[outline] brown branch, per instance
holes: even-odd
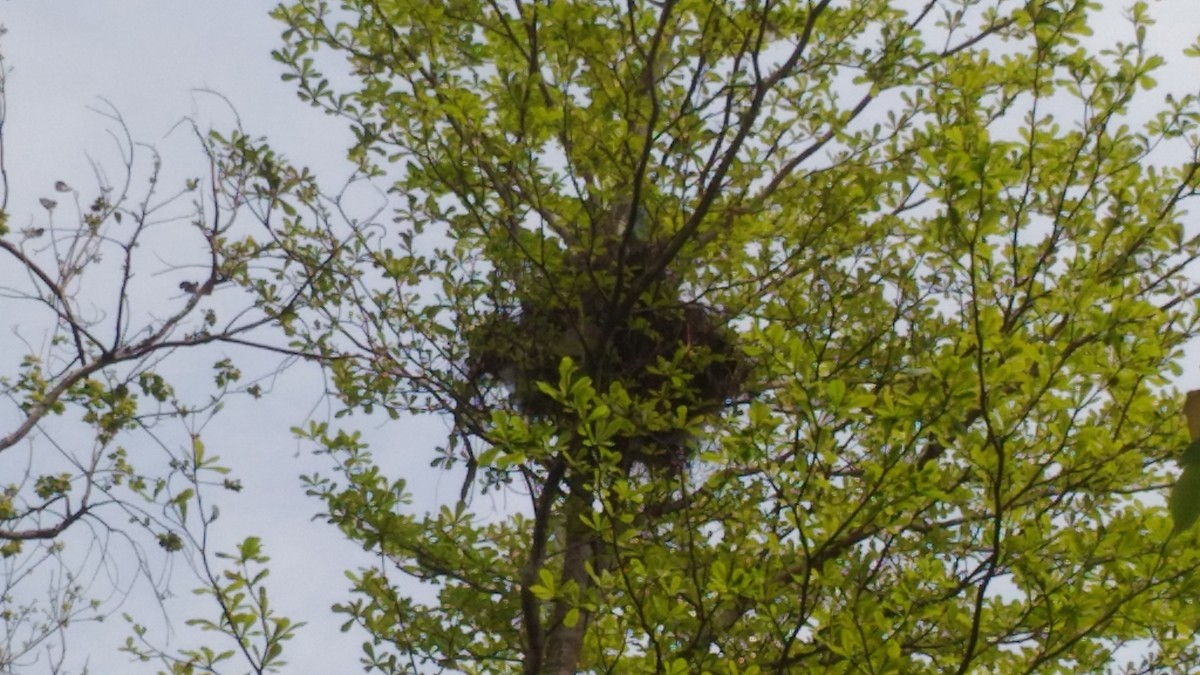
[[[541,675],[544,649],[539,603],[532,590],[538,579],[538,575],[545,561],[546,547],[553,504],[556,498],[567,467],[567,458],[559,456],[554,460],[547,474],[542,491],[534,505],[535,518],[529,558],[520,576],[520,592],[522,615],[527,650],[524,672],[528,675]]]

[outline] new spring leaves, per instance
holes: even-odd
[[[1184,409],[1189,433],[1190,442],[1179,461],[1183,470],[1170,496],[1169,507],[1175,526],[1174,531],[1179,532],[1193,525],[1200,516],[1200,390],[1192,390],[1187,393]]]

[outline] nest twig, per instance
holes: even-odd
[[[622,464],[679,469],[694,452],[694,430],[744,391],[746,367],[734,335],[713,307],[682,299],[681,284],[666,279],[636,301],[625,315],[613,317],[606,299],[614,296],[594,280],[603,278],[604,268],[591,259],[591,274],[585,279],[581,273],[556,287],[581,289],[572,294],[540,292],[536,289],[519,289],[519,307],[490,315],[469,333],[469,372],[477,384],[503,384],[516,408],[533,418],[568,421],[560,405],[536,386],[538,381],[556,384],[561,359],[571,357],[603,392],[613,383],[620,383],[632,401],[630,413],[642,413],[635,431],[620,439],[615,448],[622,453]],[[677,411],[687,410],[682,419]]]

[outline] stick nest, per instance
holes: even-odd
[[[543,272],[543,278],[516,289],[514,306],[488,314],[468,334],[470,380],[483,391],[500,383],[513,405],[531,418],[549,420],[571,429],[578,422],[536,384],[541,381],[556,387],[560,362],[569,356],[603,393],[615,382],[630,396],[629,410],[613,410],[634,422],[632,429],[614,440],[626,468],[636,465],[679,471],[696,450],[695,432],[744,392],[747,367],[733,332],[715,308],[683,298],[682,285],[668,271],[630,303],[626,299],[644,267],[633,254],[619,264],[602,256],[568,256],[558,272]],[[643,252],[642,260],[653,258],[651,252]]]

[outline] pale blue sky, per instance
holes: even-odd
[[[53,182],[63,179],[91,199],[96,193],[87,155],[116,173],[119,168],[108,121],[89,109],[108,99],[123,116],[135,138],[160,147],[170,181],[206,171],[193,139],[186,133],[167,134],[186,114],[228,129],[234,120],[221,103],[193,90],[208,87],[230,98],[248,132],[269,135],[274,144],[297,163],[311,166],[334,187],[350,172],[342,157],[351,137],[343,125],[298,101],[292,86],[279,80],[281,68],[269,58],[281,28],[266,16],[271,2],[218,0],[201,3],[164,0],[111,1],[0,2],[0,22],[9,30],[0,43],[9,67],[5,150],[11,190],[9,208],[15,228],[46,215],[37,203],[39,197],[54,197]],[[226,409],[204,433],[210,451],[223,457],[248,488],[240,495],[220,494],[222,515],[215,530],[225,547],[249,534],[263,535],[272,563],[274,601],[280,613],[310,623],[288,647],[289,673],[357,672],[362,635],[342,636],[328,606],[346,598],[343,570],[365,559],[331,527],[310,520],[321,504],[304,496],[298,475],[328,467],[293,440],[288,428],[301,422],[319,399],[323,385],[310,367],[287,372],[272,395],[257,403],[240,400]],[[67,665],[73,673],[87,660],[93,673],[153,673],[153,664],[133,665],[116,649],[130,631],[118,616],[103,624],[81,624],[71,628]],[[391,455],[395,467],[426,468],[435,434],[414,435],[393,427],[372,429],[382,455]],[[167,601],[172,620],[179,623],[198,613],[213,615],[211,606],[193,598],[189,592],[196,584],[185,567],[176,566],[173,588],[176,597]],[[123,606],[163,639],[162,618],[153,602],[136,597]],[[405,438],[413,452],[403,457],[388,446],[390,438]],[[434,494],[440,484],[436,478],[424,482],[426,496]],[[182,632],[173,645],[193,645]],[[457,486],[446,483],[445,495],[456,495]],[[187,437],[176,434],[168,442],[183,443]],[[29,672],[48,672],[42,665]]]

